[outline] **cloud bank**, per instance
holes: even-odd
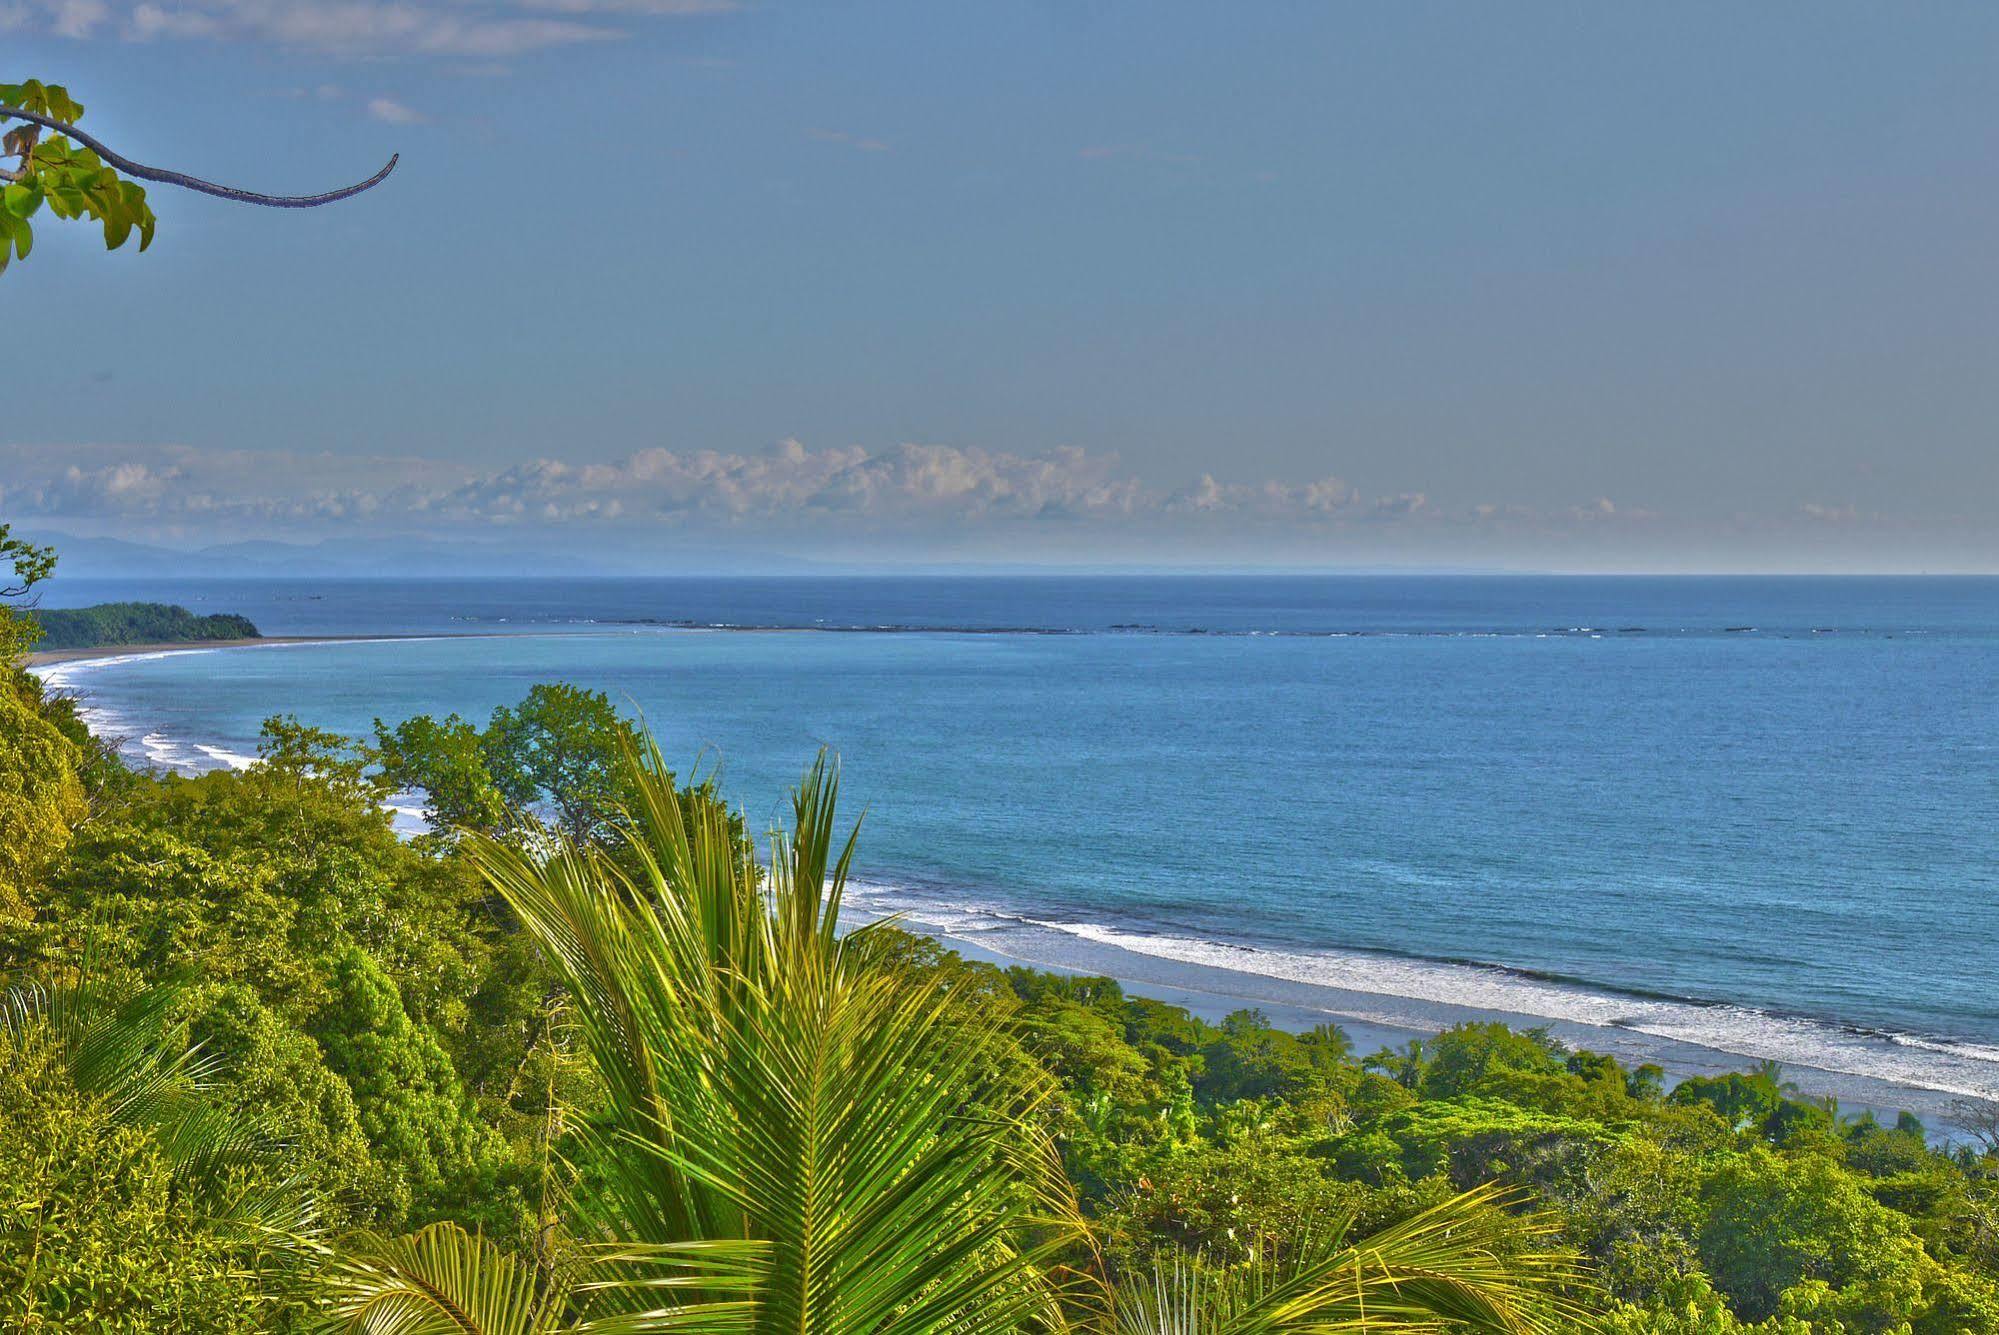
[[[196,546],[253,538],[298,541],[409,539],[623,560],[660,552],[736,551],[840,561],[937,562],[1029,559],[1056,563],[1422,565],[1576,569],[1795,568],[1992,568],[1989,533],[1976,526],[1956,535],[1819,499],[1782,515],[1681,519],[1600,496],[1548,505],[1442,503],[1432,490],[1368,490],[1331,473],[1316,478],[1236,480],[1205,474],[1180,485],[1157,485],[1129,471],[1114,454],[1069,447],[1035,455],[932,442],[814,448],[789,438],[756,452],[649,448],[596,462],[546,458],[489,467],[431,458],[165,446],[0,444],[0,520],[72,533]]]
[[[857,446],[812,449],[790,438],[754,454],[649,448],[603,463],[544,458],[487,471],[435,460],[164,446],[0,446],[0,512],[45,518],[302,520],[403,519],[438,525],[560,525],[725,527],[757,521],[822,518],[873,526],[917,528],[1028,521],[1093,521],[1116,524],[1221,515],[1295,521],[1415,512],[1423,498],[1366,497],[1335,476],[1304,483],[1223,484],[1208,476],[1181,490],[1152,489],[1121,470],[1117,456],[1068,447],[1035,456],[951,445],[907,443],[880,450]]]

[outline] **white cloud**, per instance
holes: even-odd
[[[391,97],[379,96],[368,101],[366,110],[371,118],[395,125],[413,125],[425,123],[427,117]]]
[[[432,461],[409,459],[359,459],[340,455],[240,450],[199,450],[182,446],[0,446],[0,511],[16,515],[112,518],[229,518],[247,520],[335,519],[414,508],[424,496],[463,478],[463,469]]]
[[[1424,512],[1428,506],[1427,494],[1420,492],[1410,492],[1396,495],[1379,497],[1369,504],[1367,513],[1371,519],[1379,520],[1408,518]]]
[[[51,0],[47,6],[50,25],[57,36],[73,39],[81,39],[86,37],[106,20],[109,14],[109,5],[102,0]]]
[[[1313,482],[1294,484],[1271,480],[1258,483],[1221,483],[1205,473],[1194,485],[1167,498],[1162,507],[1167,513],[1242,513],[1278,517],[1333,516],[1355,507],[1360,499],[1357,492],[1340,478],[1329,476]]]

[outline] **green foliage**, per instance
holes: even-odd
[[[558,1265],[539,1268],[453,1223],[441,1223],[399,1238],[366,1233],[349,1239],[330,1263],[322,1283],[325,1330],[382,1335],[624,1335],[628,1332],[673,1331],[688,1335],[747,1335],[755,1308],[743,1297],[763,1249],[751,1242],[730,1242],[575,1248],[565,1252]],[[696,1305],[677,1303],[684,1291],[706,1297]]]
[[[58,219],[90,218],[101,224],[107,249],[118,249],[137,231],[141,252],[151,244],[157,222],[140,185],[123,179],[92,150],[72,143],[63,133],[46,134],[36,123],[23,121],[0,137],[0,157],[18,160],[0,191],[0,274],[14,257],[28,258],[35,236],[30,220],[45,206]],[[0,103],[75,125],[85,110],[62,87],[32,79],[20,84],[0,84]],[[14,118],[0,116],[0,125]]]
[[[603,694],[562,683],[537,684],[517,706],[495,708],[484,731],[454,713],[441,720],[425,714],[392,726],[376,718],[374,746],[368,752],[382,786],[394,791],[419,790],[425,794],[425,815],[433,839],[448,842],[466,832],[491,836],[531,830],[541,815],[547,817],[556,833],[574,843],[606,846],[615,853],[628,845],[616,834],[621,821],[639,803],[628,760],[642,749],[639,734]],[[692,824],[715,794],[712,777],[681,789],[682,818]],[[740,815],[727,815],[731,837],[741,851],[748,846]]]
[[[1677,1085],[1670,1096],[1672,1103],[1683,1105],[1701,1103],[1710,1107],[1732,1126],[1740,1129],[1765,1125],[1779,1110],[1785,1101],[1776,1081],[1769,1072],[1740,1073],[1732,1072],[1718,1077],[1692,1077]]]
[[[341,1329],[436,1329],[443,1295],[495,1300],[484,1329],[1014,1326],[1056,1317],[1095,1330],[1332,1328],[1358,1292],[1383,1330],[1397,1293],[1468,1318],[1458,1329],[1650,1332],[1999,1332],[1999,1157],[1978,1146],[1939,1151],[1909,1117],[1890,1125],[1798,1097],[1773,1068],[1683,1082],[1665,1096],[1658,1073],[1491,1024],[1468,1025],[1358,1061],[1337,1028],[1288,1034],[1250,1010],[1210,1022],[1102,979],[993,968],[885,926],[835,931],[849,842],[835,837],[831,776],[812,774],[766,866],[708,785],[682,786],[602,695],[545,687],[482,729],[456,717],[379,728],[371,750],[291,718],[269,720],[256,768],[189,779],[124,771],[88,742],[72,710],[17,673],[0,690],[1,967],[57,984],[87,958],[107,1005],[86,1025],[28,1006],[0,1045],[0,1327],[173,1330],[271,1328],[297,1317],[294,1261],[247,1243],[231,1212],[309,1196],[335,1232],[362,1229],[328,1272],[324,1316]],[[466,838],[398,840],[377,802],[387,787],[415,784]],[[1427,1256],[1468,1287],[1410,1285],[1411,1256]]]
[[[0,1032],[0,1218],[0,1314],[9,1330],[141,1331],[247,1331],[273,1328],[298,1306],[300,1264],[314,1228],[312,1210],[259,1125],[209,1098],[203,1084],[213,1066],[173,1039],[166,1023],[176,993],[156,988],[117,1006],[88,986],[76,985],[54,991],[16,990],[8,999]]]
[[[1451,1199],[1356,1240],[1348,1222],[1299,1228],[1292,1255],[1281,1261],[1261,1255],[1231,1265],[1212,1264],[1202,1257],[1177,1262],[1173,1271],[1126,1277],[1113,1291],[1118,1330],[1129,1335],[1208,1331],[1255,1335],[1287,1331],[1433,1331],[1570,1332],[1591,1319],[1581,1304],[1548,1298],[1547,1284],[1571,1274],[1569,1259],[1557,1252],[1530,1253],[1521,1244],[1550,1232],[1544,1221],[1518,1225],[1495,1208],[1504,1194],[1488,1190]]]
[[[1702,1186],[1703,1213],[1697,1241],[1704,1268],[1741,1316],[1753,1320],[1782,1313],[1828,1321],[1842,1321],[1862,1329],[1881,1329],[1912,1320],[1925,1306],[1925,1288],[1939,1277],[1939,1267],[1928,1257],[1906,1219],[1876,1202],[1833,1162],[1817,1156],[1789,1159],[1758,1149],[1720,1164]]]
[[[560,683],[535,686],[517,708],[496,708],[482,742],[489,770],[503,800],[520,810],[544,801],[553,808],[556,826],[573,842],[596,842],[608,835],[617,812],[627,801],[624,756],[636,747],[636,736],[603,694]]]
[[[182,1017],[224,1062],[224,1088],[314,1153],[307,1176],[324,1191],[330,1217],[396,1229],[461,1211],[503,1232],[527,1227],[519,1183],[531,1178],[536,1101],[548,1084],[517,1085],[546,982],[512,944],[471,867],[426,856],[396,838],[371,798],[375,790],[343,740],[291,721],[272,720],[262,748],[267,762],[249,771],[143,781],[82,831],[59,869],[33,898],[34,919],[0,930],[0,948],[18,964],[51,969],[89,949],[98,970],[121,986],[142,986],[199,962],[204,982],[184,1000]]]
[[[0,565],[11,569],[11,577],[0,575],[0,668],[11,669],[23,653],[32,648],[40,633],[36,622],[10,603],[28,596],[34,587],[52,574],[56,561],[55,550],[13,536],[10,525],[0,522]],[[0,237],[0,257],[4,257],[6,241]]]
[[[1334,1073],[1350,1051],[1344,1034],[1330,1026],[1299,1036],[1272,1028],[1263,1012],[1243,1009],[1224,1018],[1218,1035],[1202,1048],[1203,1074],[1195,1089],[1210,1102],[1223,1103],[1248,1098],[1298,1098]]]
[[[157,643],[181,643],[258,638],[260,632],[247,618],[227,613],[198,616],[181,606],[143,602],[119,602],[74,609],[40,610],[34,617],[42,631],[40,647],[50,650]]]
[[[0,919],[28,915],[37,884],[67,850],[74,828],[88,813],[87,793],[78,769],[85,756],[41,711],[39,692],[28,681],[0,679]]]
[[[882,960],[873,929],[835,930],[853,842],[835,837],[835,778],[821,761],[797,792],[790,835],[773,839],[768,897],[717,803],[702,800],[690,829],[672,775],[649,743],[630,757],[622,782],[634,796],[628,851],[641,870],[635,884],[612,859],[573,846],[544,861],[489,839],[470,850],[567,983],[578,1036],[603,1089],[603,1102],[579,1131],[602,1176],[583,1185],[578,1206],[597,1234],[649,1245],[753,1239],[764,1243],[752,1279],[756,1330],[856,1329],[889,1332],[1011,1330],[1055,1301],[1038,1264],[1076,1230],[1066,1181],[1033,1112],[1048,1095],[1047,1080],[996,1060],[1008,1034],[1000,1017],[959,1012]]]
[[[1225,1269],[1179,1267],[1191,1280],[1170,1298],[1164,1269],[1093,1294],[1066,1291],[1057,1257],[1082,1252],[1085,1231],[1044,1125],[1053,1090],[1048,1074],[1019,1059],[1023,1040],[1065,1048],[1079,1077],[1149,1094],[1146,1058],[1095,1059],[1118,1040],[1104,1025],[1124,1007],[1115,984],[1014,973],[1008,982],[1063,1009],[1062,1022],[1030,1032],[995,979],[877,925],[840,932],[837,917],[854,842],[835,838],[835,781],[821,760],[797,792],[790,834],[773,838],[768,894],[715,802],[702,797],[689,826],[681,793],[649,744],[627,760],[633,801],[622,858],[585,845],[547,851],[481,838],[467,846],[568,985],[575,1035],[599,1083],[574,1143],[586,1170],[537,1241],[530,1265],[453,1226],[354,1241],[325,1278],[331,1326],[344,1330],[523,1332],[602,1330],[875,1331],[920,1335],[1074,1325],[1092,1331],[1318,1332],[1327,1330],[1553,1332],[1588,1320],[1583,1307],[1553,1291],[1574,1275],[1548,1220],[1507,1215],[1496,1192],[1441,1196],[1362,1238],[1350,1213],[1291,1230],[1292,1246]]]
[[[188,1033],[201,1050],[218,1055],[211,1096],[253,1115],[274,1141],[289,1147],[291,1166],[302,1188],[319,1202],[322,1216],[332,1225],[344,1226],[381,1215],[379,1203],[395,1198],[394,1187],[363,1126],[354,1091],[345,1079],[330,1069],[318,1042],[261,1000],[253,989],[241,983],[203,984],[189,989],[183,1012]]]
[[[508,1202],[494,1197],[505,1169],[505,1149],[496,1132],[480,1121],[440,1040],[411,1021],[396,986],[376,960],[358,947],[350,947],[332,962],[333,997],[319,1013],[314,1026],[332,1072],[345,1078],[376,1162],[386,1171],[387,1196],[382,1213],[392,1219],[448,1216],[504,1225],[509,1217]]]
[[[45,1046],[13,1044],[0,1067],[0,1182],[0,1324],[11,1330],[230,1332],[259,1330],[260,1295],[255,1284],[237,1272],[234,1242],[188,1226],[157,1146],[146,1130],[115,1125],[99,1108],[67,1086]]]
[[[408,719],[391,729],[378,718],[375,723],[376,739],[374,757],[386,785],[397,790],[420,789],[426,794],[425,820],[432,830],[442,835],[465,830],[496,834],[505,830],[510,820],[507,801],[488,766],[486,745],[478,729],[455,713],[440,721],[426,715]]]
[[[12,580],[0,584],[0,599],[17,599],[27,594],[37,584],[49,577],[53,572],[57,557],[55,549],[12,536],[11,525],[0,523],[0,562],[12,568]]]

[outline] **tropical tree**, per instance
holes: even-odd
[[[1491,1194],[1474,1193],[1365,1240],[1338,1231],[1255,1280],[1194,1267],[1185,1302],[1094,1279],[1089,1237],[1042,1115],[1053,1088],[1045,1074],[1012,1060],[1015,1019],[999,1007],[967,1005],[949,983],[898,965],[894,934],[875,924],[842,931],[839,916],[857,831],[836,833],[837,775],[822,755],[794,795],[791,831],[772,836],[767,877],[731,833],[729,812],[708,795],[690,805],[648,737],[625,757],[628,807],[615,853],[570,843],[555,852],[473,836],[464,845],[546,955],[567,992],[573,1039],[601,1086],[601,1104],[576,1110],[565,1199],[552,1203],[535,1257],[516,1260],[482,1237],[443,1225],[401,1239],[365,1238],[328,1272],[328,1324],[350,1331],[527,1333],[657,1329],[953,1335],[1081,1325],[1097,1330],[1475,1330],[1525,1332],[1577,1328],[1576,1314],[1551,1294],[1570,1273],[1555,1255],[1520,1245],[1536,1231],[1506,1222]]]
[[[32,606],[31,596],[36,586],[53,573],[57,557],[54,549],[13,535],[11,525],[0,521],[0,668],[11,668],[19,657],[34,645],[40,634],[39,626],[32,617],[22,615],[22,609]]]

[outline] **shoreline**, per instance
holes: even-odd
[[[387,634],[342,634],[266,636],[228,639],[134,643],[35,651],[28,654],[22,665],[28,669],[145,655],[225,649],[321,644],[479,637],[478,633],[391,633]]]
[[[1736,1026],[1718,1034],[1629,1015],[1654,1005],[1641,998],[1615,997],[1616,1009],[1600,1016],[1568,1005],[1578,996],[1598,999],[1586,984],[1528,983],[1561,998],[1464,990],[1454,977],[1446,990],[1411,992],[1397,982],[1371,987],[1364,976],[1270,971],[1272,966],[1321,955],[1304,946],[1279,951],[1196,941],[1211,952],[1203,959],[1159,953],[1138,931],[1107,925],[1083,937],[1007,913],[995,902],[977,915],[983,922],[929,921],[920,909],[904,925],[973,957],[1060,973],[1102,974],[1116,979],[1130,991],[1181,1006],[1210,1020],[1245,1006],[1262,1009],[1281,1027],[1303,1029],[1322,1022],[1338,1022],[1364,1051],[1395,1045],[1467,1021],[1496,1020],[1517,1029],[1542,1028],[1569,1046],[1610,1053],[1631,1065],[1652,1061],[1666,1069],[1670,1081],[1749,1069],[1760,1059],[1775,1057],[1809,1094],[1833,1094],[1848,1108],[1869,1108],[1890,1118],[1903,1107],[1919,1114],[1939,1136],[1952,1124],[1952,1105],[1960,1100],[1999,1101],[1999,1089],[1983,1054],[1968,1067],[1956,1056],[1934,1074],[1897,1079],[1896,1035],[1841,1031],[1837,1021],[1797,1017],[1814,1032],[1775,1030],[1790,1018],[1720,1005],[1670,1016],[1726,1019]],[[506,631],[261,637],[256,639],[111,646],[44,652],[28,664],[41,670],[123,659],[221,649],[507,636]],[[223,765],[239,768],[254,761],[186,742]],[[899,910],[880,902],[867,908],[854,904],[857,919]],[[1967,1079],[1975,1073],[1975,1084],[1936,1085],[1938,1078]],[[148,747],[155,765],[180,767]],[[1458,966],[1424,960],[1446,971]]]
[[[1498,1022],[1517,1032],[1541,1030],[1568,1048],[1611,1055],[1631,1070],[1649,1062],[1661,1068],[1667,1090],[1687,1079],[1749,1072],[1759,1063],[1752,1057],[1696,1042],[1669,1040],[1617,1028],[1574,1023],[1528,1013],[1438,1002],[1426,1020],[1372,1014],[1369,1006],[1343,1004],[1338,988],[1266,986],[1274,980],[1195,968],[1164,970],[1109,958],[1056,963],[1033,953],[1015,953],[968,936],[903,924],[970,959],[1057,974],[1110,977],[1128,993],[1179,1006],[1212,1025],[1233,1011],[1254,1008],[1277,1028],[1299,1033],[1329,1022],[1348,1034],[1356,1057],[1431,1037],[1461,1022]],[[1921,1117],[1931,1142],[1945,1143],[1958,1128],[1956,1104],[1994,1101],[1886,1079],[1833,1070],[1796,1060],[1779,1063],[1783,1079],[1796,1087],[1798,1098],[1835,1098],[1842,1114],[1868,1112],[1887,1125],[1905,1110]]]
[[[1231,1010],[1256,1007],[1279,1027],[1300,1031],[1325,1022],[1339,1023],[1363,1053],[1469,1022],[1498,1022],[1516,1030],[1541,1029],[1566,1046],[1614,1055],[1629,1068],[1650,1062],[1664,1069],[1669,1087],[1688,1077],[1746,1072],[1765,1060],[1775,1060],[1808,1098],[1831,1095],[1848,1111],[1869,1109],[1891,1123],[1899,1110],[1915,1112],[1939,1139],[1955,1126],[1959,1105],[1999,1102],[1994,1051],[1977,1045],[1855,1028],[1830,1018],[1776,1013],[1728,1002],[1645,1001],[1576,982],[1529,994],[1464,987],[1465,980],[1535,980],[1497,965],[1467,965],[1399,956],[1387,962],[1412,973],[1371,986],[1364,964],[1383,959],[1370,953],[1302,947],[1281,951],[1024,916],[956,901],[946,906],[866,877],[848,888],[856,918],[899,917],[902,926],[985,962],[1113,978],[1132,993],[1169,1001],[1213,1022]],[[1171,947],[1202,946],[1197,956]]]

